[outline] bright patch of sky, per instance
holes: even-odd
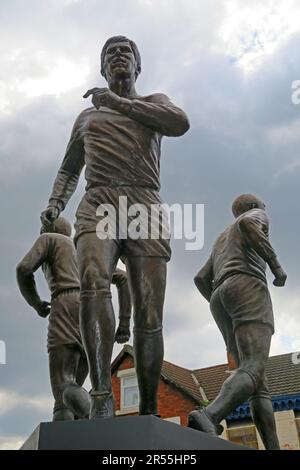
[[[230,57],[233,63],[237,63],[244,71],[249,72],[255,70],[263,61],[266,56],[274,53],[281,45],[286,40],[294,33],[300,29],[299,17],[300,15],[300,2],[292,0],[283,1],[281,0],[268,0],[261,2],[230,0],[226,4],[226,15],[222,26],[219,32],[219,36],[225,47],[226,52]]]
[[[25,78],[25,80],[16,82],[16,88],[30,97],[35,97],[43,95],[59,95],[83,84],[89,72],[89,67],[85,64],[75,64],[69,61],[65,57],[57,58],[54,63],[45,65],[45,72],[41,77],[29,78]],[[40,54],[41,60],[46,59],[46,54]]]

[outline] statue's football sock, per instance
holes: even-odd
[[[206,413],[212,420],[215,424],[219,424],[224,419],[238,406],[245,402],[254,392],[256,385],[253,377],[247,372],[241,369],[238,369],[224,382],[219,394],[213,402],[206,407]]]
[[[81,292],[80,314],[80,328],[85,349],[89,365],[91,385],[94,392],[101,393],[106,393],[110,394],[112,390],[111,379],[111,360],[114,341],[115,327],[115,320],[109,288],[95,291],[85,291]]]
[[[154,330],[134,329],[134,343],[135,365],[139,382],[140,402],[139,409],[140,415],[144,415],[151,414],[156,415],[158,414],[157,405],[157,394],[163,358],[163,354],[164,350],[163,345],[162,328],[160,327]]]
[[[276,426],[274,414],[272,404],[271,398],[264,396],[255,396],[250,399],[250,408],[253,421],[257,428],[266,450],[279,450],[280,447],[276,430]]]

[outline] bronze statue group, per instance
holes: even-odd
[[[51,385],[55,401],[53,420],[114,417],[114,402],[111,379],[111,362],[114,340],[123,343],[129,340],[131,310],[133,305],[133,343],[140,398],[139,413],[158,415],[157,394],[163,358],[163,339],[162,330],[167,264],[171,255],[169,240],[161,237],[144,239],[104,238],[97,236],[97,206],[110,203],[118,213],[119,196],[126,196],[129,204],[142,204],[150,209],[152,204],[160,204],[160,161],[162,136],[182,136],[190,127],[185,113],[160,92],[142,97],[136,93],[135,82],[141,70],[141,58],[135,43],[124,36],[115,36],[106,41],[101,54],[101,72],[108,84],[108,88],[92,88],[83,97],[92,97],[92,106],[81,113],[75,122],[63,161],[56,177],[48,206],[41,216],[42,225],[41,234],[31,249],[17,267],[17,278],[22,295],[41,317],[49,317],[48,346]],[[272,305],[266,278],[267,264],[274,275],[274,286],[284,286],[286,278],[268,238],[269,225],[264,203],[254,195],[244,194],[233,202],[234,221],[217,239],[207,262],[194,279],[197,288],[210,304],[212,314],[223,336],[227,349],[235,359],[238,368],[224,383],[217,398],[205,408],[189,413],[189,426],[216,436],[222,432],[221,421],[240,404],[250,399],[252,417],[267,449],[279,449],[271,400],[265,376],[265,368],[274,327]],[[70,224],[60,215],[76,188],[83,167],[85,167],[86,190],[76,212],[75,237],[72,241]],[[40,266],[43,270],[51,293],[51,303],[40,300],[33,274]],[[111,295],[111,283],[117,285],[119,300],[119,324],[116,331]],[[89,372],[92,388],[89,394],[82,386]],[[126,264],[126,272],[117,268],[119,258]]]

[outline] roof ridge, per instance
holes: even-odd
[[[193,369],[192,372],[196,372],[205,370],[210,369],[216,368],[227,367],[228,365],[228,363],[221,363],[223,364],[219,364],[211,366],[204,367],[196,369]]]
[[[288,356],[292,355],[293,354],[299,352],[297,351],[293,351],[293,352],[278,354],[270,356],[269,357],[268,359],[271,359],[279,357]]]
[[[184,366],[180,366],[176,364],[166,360],[163,360],[164,363],[170,364],[175,367],[178,368],[183,369],[191,373],[193,372],[193,370],[185,367]]]

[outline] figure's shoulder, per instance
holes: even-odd
[[[146,96],[141,97],[144,101],[156,103],[160,104],[169,103],[170,101],[169,97],[166,94],[157,92]]]
[[[90,107],[81,111],[77,117],[74,125],[79,127],[79,126],[83,125],[92,113],[96,111],[95,107]]]
[[[254,208],[250,210],[241,215],[238,219],[239,221],[243,219],[251,219],[262,222],[268,223],[268,217],[266,211],[262,209],[258,208]]]
[[[217,252],[219,251],[221,246],[223,247],[224,244],[227,239],[232,226],[229,226],[218,236],[213,245],[212,253]]]
[[[269,226],[269,218],[265,210],[263,209],[255,208],[257,209],[253,209],[253,215],[257,221],[267,227]]]
[[[87,117],[96,112],[97,112],[96,108],[93,106],[86,108],[80,112],[79,116],[78,114],[78,119],[82,119],[83,120]]]
[[[96,110],[97,109],[93,106],[86,108],[80,112],[81,113],[77,116],[80,117],[84,117],[90,114],[92,113],[90,112],[95,112]]]
[[[227,237],[231,230],[232,230],[233,226],[233,224],[231,224],[225,228],[220,234],[217,238],[216,242],[219,242],[217,241],[222,240]]]
[[[34,250],[43,251],[47,250],[49,247],[51,243],[51,240],[49,236],[52,235],[49,233],[42,233],[36,240],[34,245],[32,249]]]
[[[48,233],[43,233],[37,238],[36,243],[48,243],[49,241],[49,236],[52,234]]]
[[[255,208],[250,211],[253,215],[262,217],[263,218],[267,218],[267,215],[265,210],[259,208]]]
[[[55,246],[61,246],[63,245],[70,246],[70,247],[74,245],[73,242],[73,240],[69,237],[65,235],[58,233],[46,233],[42,235],[46,235],[48,239],[48,242],[52,243],[54,247]]]

